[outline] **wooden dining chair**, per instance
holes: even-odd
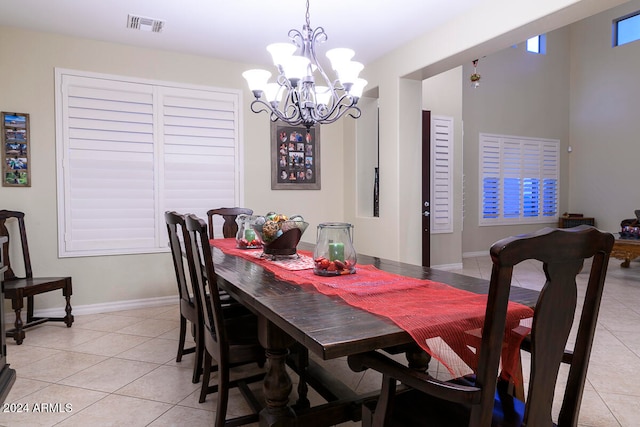
[[[214,233],[214,219],[215,215],[219,215],[223,217],[224,221],[223,226],[223,237],[228,238],[235,237],[238,231],[238,225],[236,221],[237,216],[242,214],[251,215],[253,214],[253,210],[248,208],[233,207],[231,208],[220,208],[212,209],[207,212],[208,220],[208,232],[211,239],[215,238]]]
[[[195,215],[189,215],[185,218],[189,241],[186,251],[191,279],[199,294],[198,302],[203,315],[204,325],[204,372],[199,402],[204,402],[208,393],[217,393],[216,427],[245,424],[258,421],[258,413],[263,408],[247,384],[264,379],[264,373],[243,376],[230,380],[230,369],[242,365],[256,364],[262,368],[266,360],[265,350],[260,345],[257,338],[257,317],[251,313],[239,313],[234,310],[223,310],[218,290],[217,279],[207,232],[207,224]],[[238,387],[253,410],[253,414],[226,420],[226,415],[230,388]],[[217,385],[209,384],[214,359],[217,363]]]
[[[532,234],[512,237],[498,241],[491,248],[490,252],[493,263],[483,334],[481,339],[478,368],[473,376],[441,382],[428,374],[408,368],[379,352],[370,352],[348,357],[349,365],[355,372],[370,368],[383,373],[382,391],[378,400],[363,406],[363,426],[577,426],[578,418],[600,303],[610,254],[614,241],[613,234],[601,232],[591,226],[584,225],[570,229],[544,229]],[[531,353],[530,375],[526,399],[522,401],[506,391],[505,383],[497,380],[509,293],[514,265],[529,259],[542,261],[546,279],[535,307],[532,327],[525,346]],[[575,278],[581,271],[586,259],[592,260],[573,349],[565,350],[574,319],[577,312],[579,293]],[[568,363],[569,370],[557,423],[552,423],[552,404],[561,363]]]
[[[72,293],[72,277],[33,277],[24,218],[26,214],[18,211],[0,210],[0,236],[7,236],[8,240],[2,245],[3,257],[8,268],[5,274],[2,284],[5,299],[10,299],[16,318],[13,328],[5,331],[6,337],[13,337],[18,345],[22,344],[25,337],[25,329],[50,321],[56,321],[65,322],[67,327],[71,327],[74,320],[70,300]],[[34,296],[56,290],[61,290],[66,302],[65,307],[65,317],[34,317]],[[7,220],[11,221],[16,220],[20,240],[24,273],[24,277],[16,276],[9,257],[9,245],[11,241],[9,229],[6,224]],[[27,301],[27,314],[26,323],[23,322],[21,313],[24,306],[25,297]]]
[[[195,353],[192,381],[194,383],[199,382],[201,373],[204,353],[203,340],[203,322],[195,299],[198,295],[191,282],[187,277],[180,238],[189,239],[189,234],[185,232],[185,223],[184,216],[174,211],[169,211],[164,213],[167,228],[174,269],[176,276],[180,306],[180,325],[178,349],[176,358],[176,362],[181,362],[183,354]],[[190,322],[195,345],[185,348],[186,336],[188,322]],[[189,242],[185,239],[185,247],[189,246]]]

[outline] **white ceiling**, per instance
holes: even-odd
[[[171,50],[238,61],[268,65],[271,59],[265,49],[266,44],[286,41],[288,31],[293,28],[301,30],[305,20],[305,0],[19,0],[0,0],[0,25],[11,26],[144,47]],[[486,0],[310,0],[310,23],[313,28],[323,26],[329,37],[323,48],[349,47],[357,51],[354,59],[366,64],[414,38],[479,5]],[[126,25],[129,14],[166,21],[163,31],[159,33],[128,29]]]

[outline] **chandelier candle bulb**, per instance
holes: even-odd
[[[318,104],[323,105],[327,105],[330,101],[331,96],[332,94],[329,87],[323,86],[316,86],[316,99]]]
[[[350,85],[354,83],[357,79],[360,72],[364,69],[364,65],[362,63],[351,61],[342,65],[340,69],[336,70],[338,74],[340,81],[348,92],[349,90],[345,85]]]
[[[282,95],[281,86],[276,83],[268,83],[264,90],[264,95],[268,102],[277,107],[281,99]]]
[[[290,43],[274,43],[267,46],[267,49],[272,56],[273,62],[276,67],[281,67],[286,61],[289,58],[293,55],[296,49],[296,46]]]
[[[307,70],[309,63],[309,59],[301,56],[294,55],[286,59],[286,60],[282,65],[284,72],[285,76],[289,79],[293,87],[297,87],[297,82],[308,76]]]
[[[349,63],[355,54],[355,53],[352,49],[344,48],[335,48],[326,52],[326,57],[330,60],[333,70],[337,70],[341,69],[343,64]]]
[[[350,93],[355,99],[359,99],[362,95],[364,88],[367,84],[368,82],[362,78],[358,78],[353,84],[350,89]]]
[[[259,98],[267,85],[267,81],[271,76],[271,72],[267,71],[268,70],[255,69],[245,71],[242,75],[247,81],[249,87],[256,97]]]

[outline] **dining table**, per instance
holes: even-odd
[[[429,358],[416,344],[411,334],[387,317],[378,315],[349,304],[339,296],[319,292],[312,286],[303,286],[266,267],[263,257],[253,259],[245,254],[230,250],[236,239],[214,239],[211,243],[218,285],[258,316],[258,336],[267,356],[267,369],[263,384],[266,406],[260,413],[260,426],[330,426],[343,422],[360,420],[361,404],[367,399],[376,399],[377,393],[357,394],[310,357],[297,360],[294,370],[299,369],[300,382],[309,385],[327,400],[326,404],[311,407],[305,397],[305,388],[299,389],[300,400],[291,403],[292,382],[286,367],[291,366],[290,349],[303,348],[316,359],[329,360],[369,351],[382,349],[406,353],[408,363],[426,369]],[[408,278],[434,281],[476,294],[488,294],[489,280],[443,270],[370,256],[358,253],[356,266],[365,266]],[[535,290],[514,286],[510,293],[510,300],[528,307],[534,307],[539,294]],[[312,255],[314,244],[299,242],[298,252]]]

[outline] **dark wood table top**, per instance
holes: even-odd
[[[310,286],[301,286],[277,279],[273,273],[250,261],[236,256],[224,254],[220,249],[213,247],[213,254],[215,267],[221,286],[239,301],[270,321],[322,359],[331,359],[372,350],[410,343],[412,339],[409,334],[390,320],[351,306],[338,297],[321,294]],[[488,280],[359,254],[358,264],[371,264],[384,271],[415,278],[432,280],[484,295],[488,290]],[[538,291],[513,286],[510,299],[533,308],[537,300]],[[297,248],[312,251],[314,246],[301,242]]]
[[[625,238],[617,237],[614,242],[614,246],[631,245],[636,246],[640,246],[640,239],[632,238]]]

